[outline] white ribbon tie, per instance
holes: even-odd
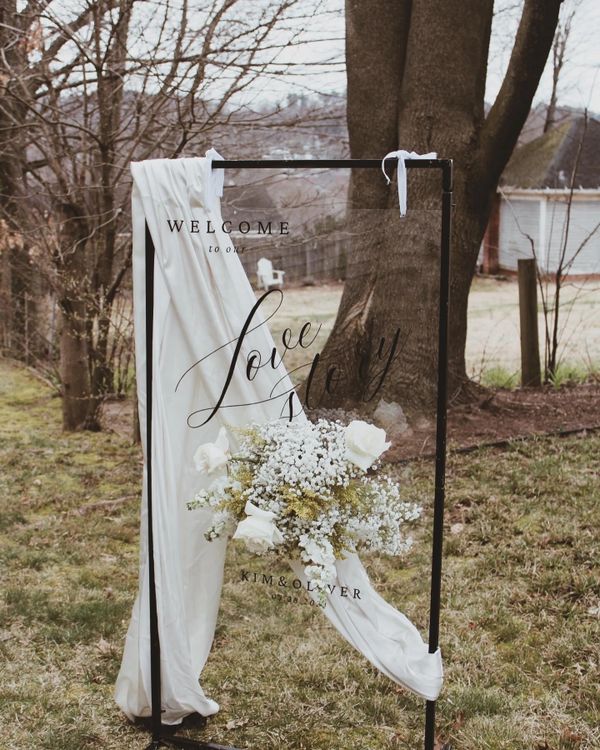
[[[419,159],[437,159],[437,153],[433,152],[422,155],[404,150],[399,150],[388,153],[383,159],[381,165],[382,171],[386,179],[388,185],[391,183],[391,179],[386,172],[385,167],[385,160],[391,158],[397,158],[398,162],[397,169],[397,182],[399,201],[400,216],[405,217],[407,209],[407,172],[405,162],[406,159],[416,160]]]

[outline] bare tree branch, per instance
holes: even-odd
[[[522,14],[513,49],[503,83],[481,131],[478,164],[479,178],[483,180],[483,184],[495,184],[511,154],[528,114],[553,41],[562,0],[525,0]]]

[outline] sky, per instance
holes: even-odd
[[[559,81],[558,101],[561,105],[587,109],[600,115],[600,45],[598,41],[600,37],[600,0],[564,0],[560,18],[564,18],[574,11],[573,20],[567,48],[565,67]],[[500,87],[510,52],[510,45],[514,37],[519,18],[519,13],[506,11],[497,15],[494,24],[486,93],[488,101],[493,101]],[[552,61],[548,61],[534,102],[548,101],[551,92],[552,78]],[[504,0],[496,5],[515,5]]]
[[[344,97],[346,82],[344,60],[344,0],[296,0],[283,21],[269,32],[262,51],[253,59],[251,69],[260,75],[239,97],[238,102],[254,106],[285,100],[292,93],[318,93]],[[575,10],[567,50],[567,61],[560,80],[558,104],[587,109],[600,115],[600,0],[564,0],[561,11],[563,22]],[[524,0],[494,0],[495,11],[489,60],[486,99],[491,104],[499,90],[508,61]],[[152,54],[156,45],[156,36],[163,27],[161,20],[163,14],[170,28],[161,37],[168,48],[176,38],[184,0],[155,0],[136,4],[137,39],[144,51],[139,55]],[[270,19],[273,6],[281,0],[237,0],[221,20],[226,30],[224,38],[239,36],[238,42],[232,41],[232,48],[245,47],[255,39],[250,31],[256,23]],[[199,49],[203,41],[202,31],[213,4],[211,0],[194,0],[188,3],[187,32],[190,53]],[[219,64],[212,66],[208,95],[219,99],[231,81],[231,76],[244,65],[228,69],[222,65],[228,58],[216,52]],[[52,6],[59,15],[77,16],[86,0],[55,0]],[[552,67],[549,60],[533,103],[547,101],[550,95]],[[67,43],[62,52],[66,62],[72,51]]]
[[[282,66],[287,62],[293,63],[290,75],[265,78],[253,91],[259,98],[278,99],[293,91],[302,92],[343,93],[345,89],[343,0],[322,0],[320,15],[314,14],[315,22],[307,24],[305,19],[299,21],[303,26],[296,44],[280,54],[277,60]],[[600,112],[600,0],[565,0],[561,13],[563,18],[576,8],[567,50],[567,60],[559,85],[559,104],[579,108],[587,107],[591,112]],[[486,99],[492,103],[500,87],[506,67],[520,14],[520,3],[510,0],[496,0],[496,7],[489,60]],[[548,63],[533,103],[548,100],[551,90],[552,67]]]

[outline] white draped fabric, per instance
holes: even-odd
[[[224,541],[205,541],[204,532],[210,521],[209,511],[187,511],[186,503],[202,485],[202,477],[194,470],[193,453],[199,444],[214,441],[221,426],[273,420],[285,415],[292,386],[283,365],[262,367],[251,381],[246,376],[246,360],[251,351],[259,351],[266,363],[275,344],[258,311],[239,345],[238,339],[256,299],[237,254],[210,251],[211,246],[227,247],[231,241],[221,230],[220,198],[223,172],[211,170],[211,160],[220,156],[211,150],[204,159],[154,160],[133,164],[133,270],[136,358],[140,423],[145,437],[146,398],[145,377],[145,225],[147,221],[156,249],[154,290],[152,467],[154,556],[161,657],[163,723],[178,724],[185,715],[195,712],[207,716],[218,712],[218,704],[205,695],[198,680],[211,649],[220,598],[225,552]],[[436,699],[442,683],[440,650],[431,655],[416,628],[374,591],[357,556],[353,555],[337,564],[339,585],[360,589],[360,600],[330,595],[324,612],[338,631],[385,675],[427,699]],[[130,719],[151,714],[148,581],[146,468],[142,498],[139,591],[133,609],[115,693],[117,703]],[[207,423],[202,425],[220,399],[230,367],[232,376],[219,408]],[[306,418],[294,396],[296,419]],[[292,563],[297,576],[303,578],[302,565]],[[216,233],[207,234],[207,220]],[[174,222],[184,220],[179,232]],[[142,441],[146,467],[146,444]]]

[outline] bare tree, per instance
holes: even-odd
[[[558,90],[560,78],[567,60],[567,51],[573,23],[580,4],[580,0],[571,0],[568,4],[568,12],[561,15],[565,16],[559,19],[552,47],[552,82],[551,91],[546,112],[543,130],[544,133],[553,127],[556,121],[556,111],[558,99]]]
[[[588,244],[600,230],[600,220],[575,247],[571,241],[572,217],[574,196],[579,180],[582,155],[585,147],[588,130],[588,115],[586,111],[583,116],[581,130],[576,146],[576,152],[566,194],[562,203],[565,209],[564,218],[560,227],[560,238],[555,269],[551,271],[549,267],[545,267],[534,238],[522,228],[513,211],[513,217],[520,232],[527,241],[536,264],[536,269],[544,322],[544,382],[549,383],[555,381],[560,363],[561,341],[561,329],[563,293],[568,276],[578,258]]]
[[[110,355],[114,348],[114,303],[130,266],[129,225],[129,163],[153,156],[173,157],[204,150],[214,130],[230,118],[243,92],[276,61],[282,50],[294,43],[300,18],[288,26],[283,23],[299,0],[270,0],[259,4],[243,0],[180,0],[150,4],[133,0],[81,0],[68,4],[60,2],[31,2],[21,11],[15,0],[3,2],[2,33],[11,55],[0,60],[2,140],[0,144],[0,168],[2,175],[2,207],[5,217],[21,230],[26,245],[33,243],[42,249],[39,270],[58,301],[61,315],[60,374],[63,402],[63,422],[66,429],[97,429],[101,399],[115,387]]]

